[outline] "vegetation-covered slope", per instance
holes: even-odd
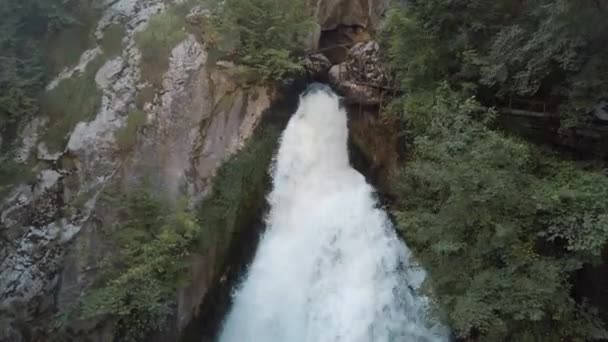
[[[496,112],[488,108],[515,97],[540,99],[552,104],[563,118],[587,119],[590,110],[606,93],[606,45],[598,44],[608,31],[601,29],[605,4],[594,1],[463,1],[433,0],[429,1],[410,1],[408,7],[395,10],[390,15],[384,43],[389,52],[389,63],[407,94],[397,101],[396,112],[405,122],[409,153],[393,181],[393,192],[398,200],[394,207],[399,228],[429,274],[428,285],[437,310],[461,339],[486,341],[581,341],[606,338],[605,313],[574,292],[572,278],[584,266],[602,261],[608,236],[608,179],[603,171],[569,162],[496,129]]]
[[[406,87],[417,88],[431,86],[439,79],[446,79],[461,89],[473,89],[485,105],[503,105],[515,98],[540,100],[546,104],[547,110],[559,112],[563,118],[580,121],[608,92],[608,49],[604,43],[608,38],[608,23],[604,20],[608,9],[606,2],[590,0],[575,1],[565,0],[516,1],[506,0],[492,1],[438,0],[409,2],[407,16],[392,16],[392,29],[408,34],[391,43],[396,68],[401,71],[401,79]]]
[[[49,0],[26,0],[22,1],[3,1],[0,5],[0,15],[3,19],[0,24],[0,61],[2,65],[0,72],[0,130],[4,131],[8,126],[36,114],[39,108],[38,97],[58,59],[51,49],[45,48],[49,38],[60,30],[70,26],[83,26],[84,22],[79,22],[73,15],[76,7],[80,7],[73,1]],[[75,47],[80,43],[72,38],[70,45]]]

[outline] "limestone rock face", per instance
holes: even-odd
[[[75,302],[91,284],[108,249],[103,227],[116,221],[116,210],[99,199],[103,191],[111,187],[128,191],[145,179],[153,184],[156,191],[176,197],[184,196],[194,203],[207,193],[217,169],[229,156],[239,150],[260,122],[261,115],[274,99],[274,92],[267,87],[240,84],[235,67],[228,63],[207,64],[207,46],[191,34],[171,50],[167,72],[163,71],[161,85],[156,88],[144,80],[140,66],[142,57],[135,40],[136,33],[145,30],[152,15],[165,11],[170,4],[182,0],[108,0],[100,2],[103,12],[94,32],[98,44],[83,53],[77,64],[60,72],[46,87],[52,91],[62,80],[82,74],[90,63],[105,55],[100,42],[109,27],[118,24],[125,29],[121,53],[105,61],[93,78],[101,94],[101,103],[93,119],[77,123],[69,133],[67,144],[59,151],[50,149],[42,139],[49,124],[49,118],[40,117],[25,125],[20,134],[22,144],[15,158],[32,166],[33,179],[24,184],[16,184],[0,203],[0,341],[39,341],[48,339],[53,314]],[[389,0],[312,0],[319,22],[308,43],[312,49],[318,46],[321,32],[347,26],[373,28],[386,9]],[[179,303],[176,326],[184,326],[205,294],[214,275],[207,262],[213,256],[203,255],[193,260],[192,277],[198,283],[176,295]],[[89,323],[74,328],[68,340],[111,341],[113,329]],[[116,137],[128,124],[128,116],[138,109],[145,113],[145,121],[132,137],[133,145],[126,149]],[[311,57],[309,70],[314,73],[327,73],[331,64],[324,56]],[[185,19],[190,24],[197,24],[209,14],[205,9],[195,7]],[[377,103],[377,94],[364,92],[363,97]],[[339,83],[345,90],[349,83]],[[355,90],[350,97],[360,97]],[[368,55],[364,47],[361,54]]]
[[[117,186],[127,192],[144,178],[151,180],[156,191],[175,196],[186,196],[193,204],[207,192],[218,167],[250,137],[272,99],[272,92],[264,86],[242,86],[234,79],[231,66],[213,67],[207,65],[206,46],[191,35],[175,46],[170,54],[168,70],[162,75],[162,84],[143,104],[146,120],[133,137],[134,145],[126,152],[117,140],[117,133],[127,125],[127,117],[135,110],[139,93],[150,86],[142,79],[140,67],[141,55],[135,41],[135,34],[145,28],[151,15],[166,10],[167,0],[119,0],[109,1],[95,33],[99,42],[106,28],[115,23],[124,25],[126,33],[122,43],[122,54],[106,61],[95,76],[95,83],[102,93],[101,106],[92,120],[78,123],[71,132],[65,150],[51,153],[37,137],[46,130],[45,118],[34,120],[22,130],[23,143],[17,157],[37,165],[33,170],[38,174],[32,184],[16,185],[0,205],[0,341],[45,341],[52,316],[58,309],[69,307],[91,283],[107,250],[102,228],[115,218],[114,209],[100,203],[98,196],[109,186]],[[206,291],[211,275],[205,268],[204,255],[192,271],[195,279],[208,279],[197,287],[192,297],[181,295],[177,316],[182,322],[187,319]],[[85,52],[76,66],[64,70],[49,84],[48,89],[55,87],[61,80],[80,73],[101,51],[99,45]],[[110,341],[113,334],[97,326],[94,339],[98,341]],[[88,340],[93,324],[75,332],[77,340]]]

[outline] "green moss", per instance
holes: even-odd
[[[208,197],[199,205],[198,216],[202,227],[199,248],[204,251],[214,245],[219,251],[226,251],[229,243],[231,243],[242,224],[248,220],[252,214],[256,212],[264,202],[258,200],[263,197],[269,181],[268,172],[271,161],[279,136],[279,132],[272,127],[260,129],[248,144],[240,151],[232,157],[221,166],[215,179],[212,191]],[[225,256],[220,253],[217,257],[218,266],[223,263]]]
[[[222,57],[236,60],[240,64],[255,71],[258,81],[266,81],[279,80],[289,75],[299,74],[303,71],[302,60],[296,56],[302,48],[302,43],[311,30],[314,21],[311,9],[307,2],[302,0],[229,0],[227,1],[212,1],[214,14],[210,20],[201,23],[203,34],[217,52],[221,52]]]
[[[100,43],[100,45],[106,57],[112,57],[116,56],[120,54],[122,50],[122,43],[126,33],[125,29],[122,25],[118,24],[112,24],[105,29],[103,37]]]
[[[156,86],[160,86],[162,82],[162,75],[168,69],[169,57],[172,49],[181,41],[186,37],[183,18],[177,14],[174,10],[169,10],[152,17],[146,30],[138,33],[135,38],[138,47],[142,54],[142,61],[141,65],[142,75],[145,80]]]
[[[15,162],[13,156],[10,154],[5,154],[0,160],[0,199],[3,199],[16,184],[32,182],[35,180],[35,174],[32,170],[32,165]]]
[[[115,246],[115,251],[108,261],[109,267],[104,269],[96,287],[85,294],[76,309],[79,317],[83,319],[102,318],[115,319],[118,323],[115,337],[122,341],[141,341],[149,332],[165,330],[168,320],[175,306],[175,295],[178,288],[186,284],[188,277],[188,257],[200,229],[194,218],[182,204],[173,207],[168,200],[153,195],[143,188],[115,198],[114,203],[117,207],[122,221],[109,234]]]
[[[119,149],[123,152],[127,152],[133,149],[137,141],[137,137],[138,129],[146,123],[146,113],[138,110],[128,113],[126,125],[116,132],[115,136]]]
[[[102,93],[95,81],[95,75],[104,62],[104,58],[98,57],[87,65],[84,72],[82,73],[60,81],[58,85],[44,95],[44,107],[48,115],[50,120],[48,128],[43,140],[51,151],[60,151],[64,148],[68,135],[78,122],[90,120],[94,117],[101,103],[101,97]]]

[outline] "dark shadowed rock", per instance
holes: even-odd
[[[382,16],[386,11],[389,4],[389,0],[310,0],[310,2],[315,7],[318,21],[323,31],[336,29],[339,26],[357,26],[367,28],[376,27]]]

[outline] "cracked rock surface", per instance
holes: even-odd
[[[224,160],[239,149],[253,132],[272,99],[270,90],[261,86],[242,87],[231,78],[230,67],[208,67],[206,45],[190,35],[174,47],[168,60],[169,68],[162,76],[162,85],[145,105],[146,123],[138,131],[132,151],[124,154],[116,140],[116,133],[126,125],[128,115],[135,109],[138,93],[148,85],[142,80],[140,66],[141,55],[135,41],[135,34],[145,29],[151,16],[167,9],[169,2],[161,0],[120,0],[108,2],[95,32],[98,42],[103,36],[106,28],[116,23],[124,26],[126,34],[122,41],[123,53],[103,63],[95,76],[96,85],[102,92],[101,106],[92,120],[78,123],[71,132],[65,150],[52,153],[39,138],[46,129],[47,118],[38,118],[25,125],[20,134],[22,142],[17,158],[34,164],[35,179],[28,184],[16,184],[0,205],[0,341],[45,341],[53,314],[59,309],[73,303],[92,280],[99,260],[107,252],[101,227],[113,219],[112,209],[98,202],[99,195],[107,186],[117,184],[126,191],[146,177],[154,180],[156,191],[188,197],[193,203],[205,194],[217,169]],[[62,71],[46,88],[51,90],[63,79],[78,75],[94,58],[102,53],[100,45],[83,52],[77,65]],[[88,327],[76,327],[73,338],[80,340],[91,338],[106,342],[111,334],[87,331]],[[180,305],[178,316],[186,319],[199,299],[186,298]],[[202,283],[197,293],[200,298],[205,292],[207,284]]]

